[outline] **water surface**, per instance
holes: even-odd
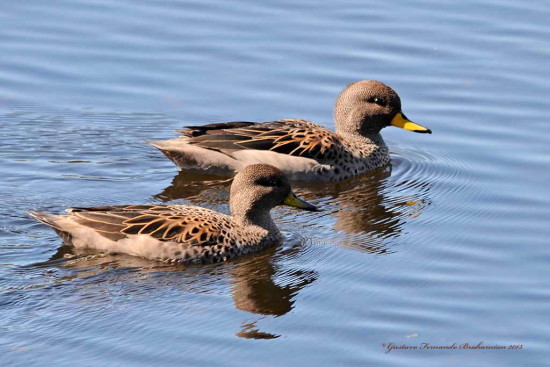
[[[544,1],[455,2],[427,1],[362,2],[350,0],[322,4],[309,1],[252,2],[192,1],[32,1],[0,3],[0,212],[0,359],[2,365],[165,366],[171,365],[440,366],[543,366],[550,357],[548,243],[550,160],[549,138],[550,6]],[[391,166],[341,183],[327,185],[299,184],[296,191],[325,210],[321,213],[306,213],[280,207],[273,215],[287,236],[285,244],[256,256],[211,266],[182,268],[130,257],[86,253],[72,258],[55,233],[24,214],[29,209],[59,212],[70,206],[150,203],[197,204],[227,213],[228,183],[182,173],[144,140],[176,137],[174,130],[184,125],[237,120],[269,120],[294,117],[315,120],[332,129],[332,103],[346,83],[364,79],[379,79],[399,91],[406,116],[434,130],[429,136],[388,128],[382,132],[392,152]],[[522,350],[395,350],[387,354],[383,345],[465,344],[524,345]]]

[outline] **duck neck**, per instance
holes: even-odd
[[[342,137],[344,141],[356,144],[369,145],[385,145],[384,141],[380,133],[367,134],[355,131],[337,131],[338,135]]]
[[[280,233],[272,218],[269,211],[264,208],[250,208],[244,209],[232,207],[231,211],[233,217],[236,222],[243,226],[257,226],[262,228],[267,231],[270,235]]]

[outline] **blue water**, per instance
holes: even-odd
[[[315,366],[546,366],[550,357],[550,295],[549,245],[550,117],[550,3],[542,1],[405,1],[379,2],[343,1],[324,3],[309,1],[47,1],[0,2],[0,362],[3,366],[143,366],[292,365]],[[68,206],[147,203],[197,204],[227,213],[228,183],[183,173],[144,140],[176,137],[174,130],[184,125],[238,120],[311,119],[333,129],[332,108],[336,96],[349,82],[372,78],[389,84],[400,94],[405,115],[435,132],[426,136],[390,128],[382,132],[393,154],[390,167],[344,182],[330,185],[297,185],[296,191],[325,210],[321,213],[303,213],[280,207],[273,215],[289,239],[283,246],[227,264],[190,268],[172,267],[131,257],[96,254],[70,258],[56,234],[23,213],[31,208],[59,213]],[[523,347],[515,350],[394,350],[386,354],[389,343],[402,346],[479,344]]]

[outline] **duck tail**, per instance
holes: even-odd
[[[166,156],[178,166],[180,170],[184,170],[199,173],[231,176],[242,167],[243,164],[231,156],[218,149],[211,149],[189,143],[189,139],[185,137],[180,137],[175,139],[160,141],[148,141],[148,143],[158,149]]]
[[[70,233],[65,231],[59,226],[58,221],[61,216],[39,211],[28,211],[27,214],[46,225],[50,227],[61,237],[64,242],[69,243],[73,239]]]
[[[53,228],[58,230],[62,230],[57,223],[57,220],[58,216],[44,212],[38,211],[28,211],[27,214],[39,221]]]

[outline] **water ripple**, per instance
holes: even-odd
[[[5,365],[73,364],[77,360],[89,365],[199,365],[220,366],[237,359],[240,365],[276,364],[296,365],[307,355],[311,366],[359,365],[442,366],[453,360],[463,365],[490,366],[536,365],[548,359],[548,331],[540,321],[548,318],[548,184],[549,90],[548,3],[543,0],[486,2],[381,2],[370,4],[354,0],[316,3],[309,1],[194,1],[31,0],[22,2],[0,2],[0,123],[1,219],[0,238],[1,350]],[[254,256],[210,267],[173,267],[120,256],[70,255],[53,232],[34,222],[23,212],[34,208],[58,213],[68,206],[140,203],[197,204],[227,213],[228,183],[219,179],[177,174],[175,167],[144,140],[169,138],[183,125],[236,120],[270,120],[293,117],[319,121],[330,129],[334,99],[345,84],[362,79],[378,79],[399,91],[406,114],[435,132],[426,137],[388,128],[383,133],[392,152],[392,163],[383,169],[341,183],[329,185],[299,184],[296,191],[323,209],[321,213],[306,213],[282,207],[274,210],[274,217],[288,238],[283,245]],[[511,353],[422,353],[384,352],[381,343],[478,342],[525,345],[525,349]]]

